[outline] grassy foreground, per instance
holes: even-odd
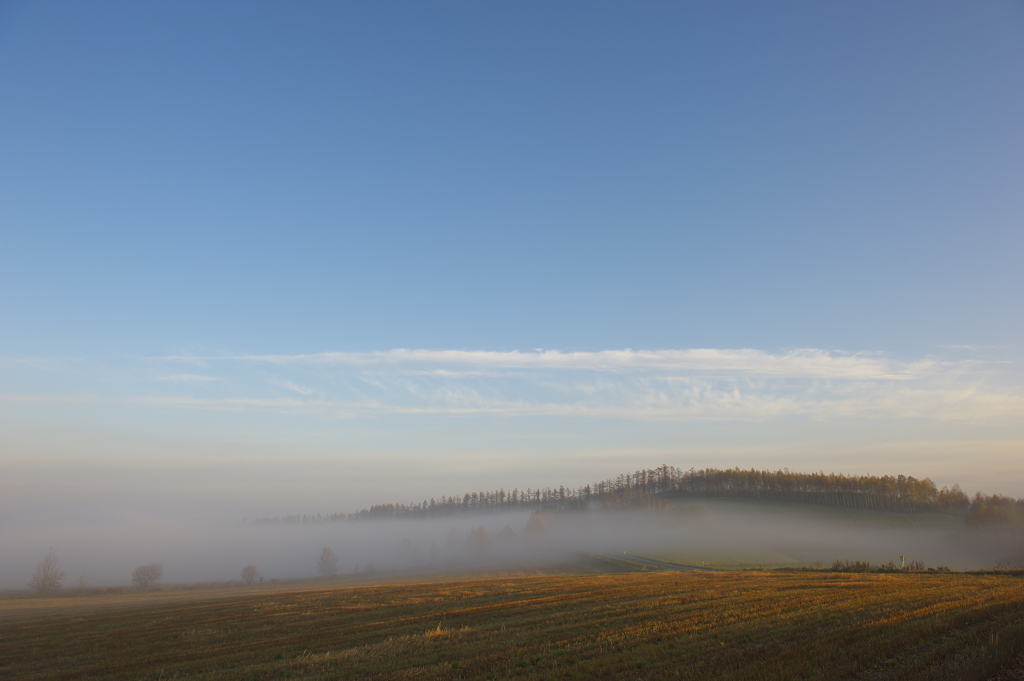
[[[256,588],[171,599],[142,595],[108,599],[43,599],[0,602],[0,679],[132,679],[423,678],[576,678],[785,679],[802,678],[985,679],[1012,663],[1024,648],[1024,578],[1002,575],[882,575],[732,572],[547,576],[339,588]]]

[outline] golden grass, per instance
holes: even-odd
[[[48,599],[49,607],[10,609],[0,619],[0,677],[5,679],[84,678],[188,679],[363,678],[617,678],[742,679],[843,678],[956,679],[986,678],[1020,654],[1024,640],[1024,579],[1002,575],[873,575],[814,573],[658,573],[638,574],[517,577],[340,588],[261,589],[206,592],[192,598],[145,597],[95,604]]]

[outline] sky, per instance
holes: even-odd
[[[1024,496],[1024,266],[1024,5],[1018,2],[689,3],[521,2],[98,2],[0,2],[0,518],[7,526],[148,517],[240,517],[352,511],[367,505],[503,487],[581,484],[658,464],[911,475],[973,490]]]

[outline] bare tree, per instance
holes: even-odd
[[[146,565],[141,565],[134,569],[132,573],[132,581],[145,592],[150,588],[155,586],[163,579],[163,570],[161,565],[154,563]]]
[[[255,565],[247,565],[241,572],[240,577],[240,581],[247,586],[251,586],[257,580],[261,581],[260,575]]]
[[[39,596],[45,596],[54,590],[59,588],[67,574],[61,569],[60,560],[55,551],[51,548],[49,552],[37,565],[28,583],[29,587],[37,591]]]
[[[329,548],[325,547],[317,563],[318,571],[320,575],[333,575],[337,573],[338,556]]]

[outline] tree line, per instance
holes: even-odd
[[[967,518],[968,525],[977,529],[1007,527],[1007,526],[1024,529],[1024,499],[1017,499],[996,494],[988,496],[977,493],[971,500]]]
[[[38,562],[27,583],[28,587],[36,592],[42,598],[60,590],[67,575],[56,552],[52,549]],[[132,583],[144,592],[159,586],[164,576],[163,567],[157,563],[138,565],[131,573]],[[262,584],[264,579],[255,565],[246,565],[240,573],[240,582],[248,587],[256,583]],[[78,593],[85,593],[86,584],[84,576],[78,579]],[[335,566],[338,558],[333,558]],[[331,550],[325,548],[325,554]]]
[[[402,503],[377,504],[351,513],[279,516],[259,518],[249,521],[261,524],[290,523],[314,524],[375,519],[431,518],[466,513],[495,513],[521,510],[558,511],[602,509],[607,510],[660,507],[656,500],[693,497],[732,498],[791,502],[846,508],[914,513],[933,512],[965,515],[971,525],[1024,524],[1024,501],[998,495],[969,497],[956,485],[939,489],[930,478],[918,479],[912,476],[850,476],[833,473],[800,473],[787,470],[683,469],[665,465],[653,469],[643,469],[576,488],[561,486],[475,492]]]

